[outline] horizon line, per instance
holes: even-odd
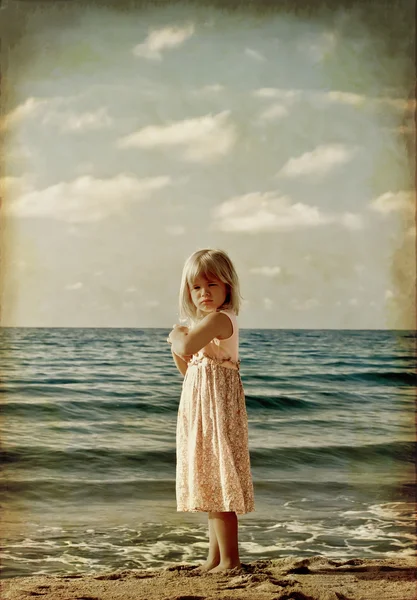
[[[351,327],[347,328],[343,327],[339,328],[335,327],[308,327],[304,328],[298,327],[239,327],[239,331],[246,330],[280,330],[303,331],[398,331],[417,332],[417,328],[359,328]],[[57,326],[35,325],[5,325],[7,326],[0,325],[0,329],[142,329],[171,329],[172,326],[96,326],[81,326],[65,325]]]

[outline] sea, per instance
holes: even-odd
[[[71,574],[135,568],[155,568],[181,563],[197,564],[206,558],[208,547],[207,514],[177,512],[175,494],[175,434],[182,379],[172,360],[166,329],[68,328],[1,328],[0,333],[0,386],[2,411],[1,538],[1,577],[14,577],[35,574]],[[383,330],[295,330],[240,329],[241,375],[246,395],[251,463],[255,494],[255,512],[239,516],[239,541],[241,561],[320,555],[336,559],[354,557],[376,558],[409,556],[416,554],[416,475],[415,468],[416,332]]]

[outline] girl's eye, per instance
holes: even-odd
[[[208,285],[210,286],[214,286],[217,284],[213,283],[211,284]]]

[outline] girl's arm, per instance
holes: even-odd
[[[180,356],[176,354],[172,348],[171,346],[171,350],[174,361],[178,369],[184,377],[188,367],[186,360]]]
[[[183,355],[191,355],[196,353],[202,348],[206,346],[209,342],[215,338],[225,339],[229,337],[233,334],[233,326],[231,320],[225,313],[215,312],[209,314],[205,317],[192,329],[188,331],[183,327],[175,326],[169,335],[169,339],[172,345],[172,349],[176,354]]]

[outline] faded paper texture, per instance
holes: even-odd
[[[2,328],[169,328],[175,319],[179,281],[184,259],[197,248],[218,247],[228,250],[240,275],[243,300],[240,328],[416,330],[415,115],[415,2],[336,1],[331,3],[245,1],[167,2],[102,1],[91,2],[3,1],[0,10],[1,42],[1,226],[0,321]],[[4,342],[0,355],[13,360],[15,350]],[[3,419],[3,438],[7,442],[8,419]]]

